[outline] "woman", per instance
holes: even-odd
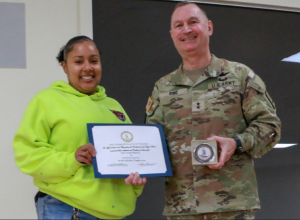
[[[95,179],[92,163],[92,158],[97,154],[92,144],[88,143],[87,123],[132,123],[120,104],[115,100],[106,96],[104,87],[98,85],[101,79],[102,71],[100,60],[100,54],[94,42],[86,36],[79,36],[69,40],[65,47],[60,52],[57,58],[68,78],[69,84],[61,81],[54,82],[49,88],[38,93],[29,104],[27,108],[13,142],[15,153],[16,163],[23,172],[34,177],[34,184],[39,187],[39,191],[35,199],[38,219],[120,219],[132,213],[135,208],[136,198],[142,193],[142,187],[146,182],[146,178],[140,178],[137,172],[124,179]],[[126,120],[121,120],[111,111],[118,111],[124,114]]]

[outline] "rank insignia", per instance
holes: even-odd
[[[124,122],[126,119],[125,115],[121,112],[112,110],[110,110],[114,115],[122,121]]]
[[[146,110],[149,111],[150,110],[153,103],[153,102],[150,96],[149,98],[146,105]]]

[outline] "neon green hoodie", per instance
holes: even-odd
[[[61,81],[57,81],[50,86],[51,87],[38,93],[29,104],[24,115],[20,126],[13,141],[16,163],[23,172],[34,177],[34,183],[41,191],[50,195],[72,206],[80,209],[99,218],[106,219],[119,219],[124,217],[133,213],[137,197],[142,193],[142,187],[136,187],[132,185],[126,185],[124,179],[95,179],[94,175],[93,166],[79,163],[75,158],[75,152],[77,148],[89,142],[87,131],[87,123],[132,123],[120,104],[115,100],[106,96],[104,87],[97,86],[97,92],[90,96],[80,93],[67,83]],[[125,117],[125,122],[118,118],[112,111],[118,111],[123,113]]]

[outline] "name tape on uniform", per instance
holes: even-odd
[[[241,84],[236,80],[229,80],[227,81],[221,82],[210,84],[208,85],[208,89],[212,89],[217,88],[229,86],[236,86]]]
[[[187,93],[188,89],[186,88],[182,89],[180,89],[175,91],[165,92],[164,92],[159,95],[161,99],[162,98],[168,96],[178,95],[182,95]]]

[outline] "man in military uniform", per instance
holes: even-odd
[[[177,70],[163,77],[156,82],[152,95],[149,99],[146,107],[147,123],[163,125],[170,154],[173,177],[166,178],[166,205],[163,213],[170,219],[254,219],[254,211],[260,208],[256,178],[252,158],[258,158],[274,147],[279,140],[281,124],[279,119],[276,115],[275,105],[267,92],[264,82],[248,67],[240,63],[220,59],[210,53],[209,44],[209,38],[213,32],[213,25],[204,12],[195,3],[181,2],[176,7],[172,15],[170,32],[175,46],[184,61]],[[217,164],[205,166],[192,166],[191,140],[207,140],[216,140],[220,149],[220,156]]]

